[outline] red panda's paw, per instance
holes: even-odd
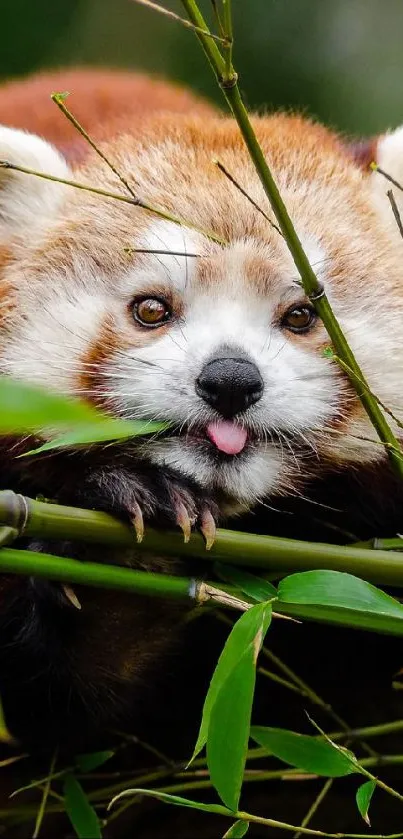
[[[161,528],[178,527],[182,530],[185,542],[189,541],[192,529],[197,529],[203,534],[208,550],[214,544],[219,510],[217,502],[192,480],[169,468],[162,469],[144,464],[137,465],[134,471],[125,467],[103,468],[90,473],[79,491],[79,496],[74,503],[115,514],[130,521],[134,528],[138,543],[142,541],[147,524]]]

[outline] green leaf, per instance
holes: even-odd
[[[221,805],[213,804],[206,804],[178,796],[165,793],[159,791],[140,788],[126,789],[114,797],[108,805],[108,811],[118,801],[122,798],[132,796],[139,795],[152,797],[165,803],[187,807],[205,812],[219,814],[225,816],[229,816],[233,817],[233,813],[227,808]]]
[[[0,432],[5,433],[16,433],[36,430],[46,427],[65,425],[71,423],[88,423],[94,418],[95,410],[85,403],[36,387],[4,377],[0,377]]]
[[[358,771],[349,758],[348,754],[340,751],[328,742],[320,740],[315,737],[301,734],[283,729],[266,727],[252,726],[250,734],[252,739],[265,748],[277,758],[303,771],[327,777],[340,777],[354,773]]]
[[[120,440],[132,437],[152,434],[166,429],[169,424],[149,421],[134,421],[114,420],[109,418],[104,420],[78,426],[72,431],[45,443],[39,447],[30,451],[26,456],[52,450],[63,447],[80,445],[106,441]]]
[[[368,814],[369,807],[371,802],[372,796],[376,788],[376,784],[375,781],[369,780],[361,785],[358,789],[356,793],[356,801],[358,809],[362,817],[368,826],[370,826],[370,820]]]
[[[6,721],[1,696],[0,698],[0,743],[5,743],[9,745],[15,745],[16,742],[13,736],[9,730]]]
[[[283,611],[293,614],[292,606],[298,603],[296,614],[314,619],[327,619],[331,622],[350,625],[403,635],[403,606],[391,596],[367,582],[347,573],[328,570],[322,571],[310,571],[292,574],[280,581],[278,588],[278,602],[280,612],[282,604],[292,607]]]
[[[249,738],[251,714],[255,683],[255,652],[251,643],[230,674],[219,692],[211,712],[207,743],[207,763],[211,781],[225,805],[235,812],[238,808],[243,778]]]
[[[157,423],[145,421],[128,421],[107,416],[85,402],[52,392],[4,377],[0,377],[0,434],[25,434],[29,432],[42,436],[45,431],[47,436],[59,431],[59,437],[38,448],[35,452],[48,450],[58,447],[85,443],[128,438],[128,437],[154,433],[167,427],[167,423]]]
[[[72,774],[68,774],[65,779],[63,789],[65,808],[76,834],[79,839],[102,839],[100,823],[97,815],[90,803],[80,783]]]
[[[204,704],[200,729],[198,737],[190,763],[201,750],[207,741],[211,712],[220,690],[230,673],[242,657],[247,647],[255,640],[259,633],[264,637],[271,620],[271,607],[267,604],[258,604],[247,611],[236,621],[220,656],[207,693]]]
[[[96,752],[77,755],[75,759],[76,766],[79,772],[83,773],[90,772],[102,765],[116,753],[112,750],[105,750]]]
[[[240,590],[253,599],[259,602],[267,601],[277,597],[277,590],[270,582],[233,566],[222,563],[216,563],[214,569],[220,578],[237,586]]]
[[[237,820],[224,834],[223,839],[241,839],[245,836],[248,831],[249,827],[249,822]]]

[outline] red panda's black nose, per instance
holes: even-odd
[[[231,418],[244,411],[251,405],[257,402],[262,396],[264,387],[261,375],[256,365],[245,355],[241,352],[234,354],[227,350],[219,353],[212,359],[206,363],[196,381],[196,392],[201,398],[220,413],[224,418]]]

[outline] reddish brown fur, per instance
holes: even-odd
[[[0,123],[41,135],[61,150],[69,161],[77,162],[87,155],[88,145],[50,99],[51,93],[68,91],[71,95],[67,104],[81,124],[97,139],[111,136],[113,122],[116,130],[123,130],[127,121],[134,117],[138,119],[146,113],[166,110],[176,113],[186,113],[195,106],[207,115],[213,111],[213,107],[202,101],[184,88],[139,74],[127,71],[83,68],[59,70],[40,73],[27,79],[11,81],[0,87]]]

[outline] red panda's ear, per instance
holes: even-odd
[[[392,189],[395,200],[401,213],[403,212],[403,192],[397,185],[393,185],[382,173],[383,172],[390,176],[396,182],[403,187],[403,126],[378,137],[374,144],[372,161],[382,172],[377,171],[374,166],[370,175],[373,195],[377,208],[384,214],[387,222],[396,226],[396,222],[393,217],[390,202],[387,196],[388,190]]]
[[[58,151],[40,137],[15,129],[0,125],[0,242],[5,243],[13,235],[28,233],[35,227],[44,223],[53,216],[63,198],[66,188],[60,184],[29,175],[1,165],[2,161],[62,178],[69,177],[69,170],[66,163]]]

